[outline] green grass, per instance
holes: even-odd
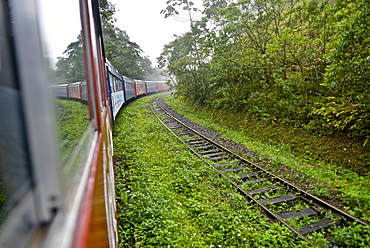
[[[329,199],[335,196],[341,203],[347,212],[370,223],[370,188],[369,149],[363,147],[354,141],[336,137],[316,137],[303,130],[275,124],[269,126],[263,123],[256,123],[251,120],[243,119],[243,115],[215,111],[192,105],[171,96],[164,98],[174,110],[192,120],[271,159],[268,169],[274,173],[280,174],[280,164],[284,164],[290,169],[298,172],[299,176],[292,174],[281,175],[288,180],[307,182],[312,184],[307,190],[319,197]],[[254,161],[258,165],[259,160]]]
[[[118,224],[120,247],[310,247],[307,243],[299,240],[283,226],[269,221],[261,214],[260,210],[251,205],[231,187],[229,183],[192,154],[160,124],[150,110],[150,102],[155,96],[142,98],[127,106],[120,112],[113,130],[116,167],[116,189],[118,208]],[[178,111],[199,123],[218,132],[267,156],[275,158],[269,165],[271,170],[277,172],[280,163],[285,163],[288,167],[299,171],[300,180],[312,182],[312,191],[325,195],[331,195],[336,192],[351,213],[367,218],[368,187],[354,190],[356,195],[348,193],[351,187],[345,186],[349,179],[356,188],[367,179],[347,170],[343,172],[332,163],[320,161],[314,165],[307,163],[305,156],[299,157],[288,144],[278,145],[274,142],[264,143],[246,135],[245,131],[234,129],[212,113],[198,108],[195,112],[190,106],[173,99],[166,99]],[[349,227],[334,227],[324,231],[307,235],[318,247],[329,247],[329,241],[324,237],[329,235],[339,247],[363,247],[370,242],[370,229],[360,225]],[[313,220],[307,219],[302,222],[291,220],[292,224],[300,226]],[[344,199],[351,199],[347,204]],[[355,203],[356,199],[363,203]],[[290,176],[296,180],[295,175]],[[259,163],[258,159],[254,162]]]
[[[297,240],[295,236],[283,226],[269,221],[261,214],[259,210],[248,204],[245,199],[232,188],[229,182],[222,178],[211,168],[207,166],[192,154],[162,126],[149,109],[149,103],[155,96],[149,96],[138,100],[122,109],[118,117],[113,131],[116,166],[116,188],[118,207],[118,223],[120,247],[271,247],[309,247],[305,242]]]
[[[57,117],[59,136],[61,155],[61,164],[65,165],[76,147],[82,136],[88,128],[89,121],[89,113],[88,106],[80,102],[68,100],[56,100],[57,111]]]

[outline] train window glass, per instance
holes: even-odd
[[[115,83],[115,78],[113,74],[111,73],[109,73],[109,79],[111,90],[112,92],[116,92]]]
[[[125,86],[127,90],[131,90],[134,89],[134,84],[130,82],[125,82]]]
[[[0,18],[0,119],[0,209],[0,227],[6,219],[8,215],[22,199],[28,190],[30,190],[32,181],[31,176],[24,128],[22,124],[24,122],[21,107],[21,102],[20,91],[16,81],[15,74],[13,53],[10,45],[8,24],[5,18]],[[5,9],[1,0],[0,5],[0,17],[6,16]]]
[[[86,159],[86,154],[85,150],[89,149],[93,135],[93,124],[90,119],[90,113],[88,105],[88,89],[86,89],[86,80],[84,64],[84,56],[79,1],[71,0],[41,0],[38,2],[39,18],[39,22],[43,44],[45,51],[44,55],[48,63],[50,76],[49,81],[51,88],[60,88],[64,91],[60,94],[54,93],[55,97],[54,101],[57,125],[60,143],[60,159],[64,174],[65,185],[70,185],[80,166]]]

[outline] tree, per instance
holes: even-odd
[[[369,144],[370,138],[370,52],[370,21],[369,17],[370,13],[370,5],[368,1],[364,0],[351,1],[345,0],[341,0],[336,3],[336,12],[334,16],[336,19],[336,24],[333,29],[336,34],[336,38],[329,46],[330,50],[325,57],[328,64],[326,68],[324,81],[321,86],[328,92],[325,99],[317,104],[316,108],[311,113],[315,120],[310,122],[310,128],[316,129],[324,128],[332,133],[340,133],[345,134],[350,137],[360,137],[364,140],[364,144]]]
[[[180,6],[189,13],[191,30],[165,46],[159,61],[161,66],[166,68],[177,80],[178,93],[192,101],[210,105],[211,107],[244,112],[246,117],[268,122],[279,122],[306,128],[321,134],[344,134],[350,137],[359,137],[369,144],[370,136],[370,86],[370,23],[369,2],[365,0],[293,0],[289,1],[277,0],[240,0],[236,1],[220,0],[203,0],[203,18],[198,21],[193,21],[191,11],[198,10],[191,0],[168,0],[166,9],[162,11],[165,17],[178,14]]]
[[[81,81],[85,80],[84,61],[83,55],[82,40],[82,36],[83,35],[79,34],[76,41],[69,44],[67,48],[63,53],[64,57],[57,57],[58,61],[56,63],[56,75],[58,79],[59,77],[59,82],[64,83],[69,83],[74,82]]]
[[[147,75],[151,74],[153,70],[149,58],[145,57],[141,55],[143,51],[135,42],[132,42],[126,32],[116,27],[110,22],[103,22],[103,30],[105,50],[106,56],[115,68],[122,74],[129,77],[134,78],[146,79]]]

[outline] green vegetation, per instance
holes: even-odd
[[[268,124],[284,124],[299,128],[303,128],[317,135],[340,135],[352,138],[365,146],[369,146],[370,130],[370,18],[370,2],[366,0],[243,0],[233,1],[227,0],[203,1],[203,12],[199,13],[199,6],[195,6],[191,0],[169,0],[167,8],[162,11],[166,17],[176,14],[179,5],[192,14],[203,17],[191,21],[191,31],[177,38],[165,46],[159,60],[160,66],[164,68],[177,79],[177,94],[192,102],[196,102],[214,109],[230,112],[241,113],[245,119],[251,119]]]
[[[122,74],[126,76],[131,78],[135,78],[146,79],[154,70],[151,66],[151,62],[148,57],[143,57],[142,54],[143,52],[138,44],[130,40],[129,35],[124,31],[114,26],[113,23],[103,20],[103,29],[105,50],[106,56],[115,68]]]
[[[315,195],[331,202],[333,198],[339,201],[347,212],[370,223],[370,174],[367,166],[370,158],[366,154],[367,149],[360,145],[352,144],[345,140],[327,137],[318,138],[303,129],[296,129],[279,124],[271,125],[246,119],[240,114],[233,114],[211,109],[181,101],[179,98],[167,97],[166,102],[179,113],[194,121],[267,157],[273,160],[266,166],[270,171],[296,183],[303,183],[310,184],[305,189]],[[255,163],[266,167],[264,158],[248,158]],[[355,161],[350,167],[345,163],[346,159]],[[284,173],[286,167],[290,169],[288,173]],[[357,161],[360,166],[355,166]],[[360,176],[356,171],[361,172]]]
[[[80,102],[68,100],[56,100],[57,111],[58,131],[59,135],[61,155],[61,164],[65,165],[83,135],[87,129],[90,122],[89,117],[89,113],[87,105]]]
[[[159,123],[149,108],[149,103],[156,95],[139,99],[122,110],[117,119],[114,129],[114,146],[116,165],[116,189],[119,213],[118,220],[120,247],[268,247],[309,247],[305,242],[297,240],[290,231],[278,224],[269,222],[259,211],[255,209],[223,179],[219,177],[217,173],[203,163],[192,154]]]
[[[204,247],[311,247],[305,242],[298,240],[283,226],[269,221],[255,208],[233,189],[231,185],[193,155],[159,123],[149,108],[150,101],[156,96],[149,96],[138,100],[123,108],[118,116],[113,132],[116,167],[116,189],[118,208],[118,223],[120,247]],[[236,141],[273,158],[268,169],[277,173],[281,161],[288,166],[299,171],[300,180],[313,184],[311,190],[328,191],[328,199],[336,193],[348,212],[369,221],[369,197],[370,182],[368,178],[358,176],[348,171],[335,170],[333,165],[322,162],[317,165],[305,163],[306,153],[301,157],[294,154],[288,146],[280,143],[268,144],[249,137],[239,128],[229,126],[234,116],[218,116],[219,113],[202,108],[194,108],[176,98],[170,97],[165,100],[184,115]],[[333,228],[323,232],[311,234],[307,237],[319,247],[330,247],[329,241],[325,238],[328,234],[339,247],[365,247],[370,241],[370,228],[358,225],[350,228],[346,227],[337,229]],[[293,225],[304,225],[293,219],[288,221]],[[291,206],[291,210],[296,210],[297,206]],[[272,194],[285,194],[278,191]],[[336,218],[327,213],[329,218]],[[298,206],[303,209],[308,206]],[[256,159],[256,163],[262,164]]]

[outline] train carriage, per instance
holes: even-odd
[[[0,59],[1,63],[0,78],[0,183],[0,246],[9,247],[80,247],[118,247],[115,200],[110,103],[106,81],[106,70],[98,0],[53,0],[0,0]],[[87,101],[87,105],[72,101],[67,105],[60,104],[50,95],[50,88],[53,84],[56,75],[52,75],[57,59],[62,57],[69,44],[76,44],[76,39],[82,52],[76,53],[78,61],[83,61],[83,66],[76,67],[79,76],[84,74],[85,82],[72,85],[75,94],[69,96]],[[71,81],[65,77],[63,81]]]
[[[68,97],[72,99],[82,100],[82,95],[81,82],[76,82],[74,83],[68,84]]]
[[[146,86],[145,81],[141,80],[138,80],[134,79],[135,96],[138,97],[142,96],[146,94]]]
[[[86,101],[86,102],[88,101],[88,97],[87,86],[86,81],[83,81],[81,84],[81,91],[82,101]]]
[[[68,84],[59,84],[61,85],[57,85],[53,86],[53,90],[54,90],[55,97],[60,98],[67,98],[69,97],[68,90]]]
[[[146,85],[146,92],[147,94],[154,93],[157,91],[156,82],[157,81],[145,81]]]
[[[126,102],[124,93],[124,89],[123,84],[124,84],[122,76],[113,67],[108,61],[107,64],[107,77],[108,83],[109,97],[111,102],[113,119],[115,120],[116,117],[119,111],[125,102]]]
[[[126,100],[129,101],[135,98],[135,92],[134,81],[130,78],[123,76],[122,75],[124,82],[125,88],[125,92]]]

